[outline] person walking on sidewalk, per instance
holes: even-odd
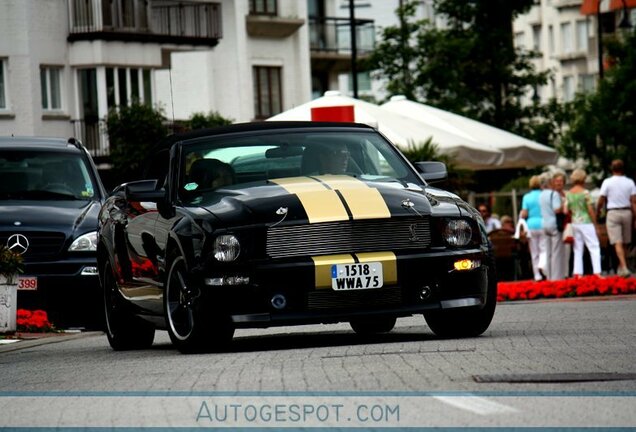
[[[601,266],[600,245],[596,230],[596,214],[593,207],[592,199],[588,190],[584,187],[586,176],[585,170],[577,169],[571,173],[571,179],[573,186],[565,195],[566,199],[565,204],[565,213],[571,215],[571,220],[574,237],[574,253],[573,274],[575,278],[583,274],[583,257],[584,247],[588,248],[592,264],[593,273],[599,277],[601,274]]]
[[[530,178],[529,183],[530,191],[525,194],[522,199],[522,209],[520,213],[520,218],[526,220],[527,226],[529,231],[528,242],[534,279],[538,281],[544,279],[540,271],[539,264],[541,252],[541,248],[545,246],[543,242],[543,223],[539,201],[539,197],[541,193],[540,177],[535,175]]]
[[[611,167],[612,176],[604,180],[601,186],[600,194],[597,204],[597,212],[600,212],[603,208],[607,208],[606,224],[608,237],[610,244],[614,246],[619,263],[617,274],[621,276],[630,276],[631,273],[627,266],[625,249],[632,239],[632,225],[634,224],[636,212],[636,186],[633,180],[624,175],[624,164],[621,159],[612,160]]]
[[[548,280],[560,280],[565,278],[565,250],[561,232],[557,228],[556,214],[563,211],[562,201],[559,194],[552,189],[552,180],[550,174],[545,173],[540,176],[542,189],[539,200],[543,222],[543,228],[544,234],[541,251],[539,266],[541,272],[546,276]]]

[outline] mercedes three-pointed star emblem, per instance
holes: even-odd
[[[27,251],[29,247],[29,242],[26,236],[22,234],[12,234],[8,239],[6,245],[10,250],[21,255]]]

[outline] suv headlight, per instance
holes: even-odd
[[[93,252],[97,250],[97,231],[86,233],[75,239],[67,251],[71,252]]]
[[[459,247],[466,246],[472,240],[472,230],[469,223],[467,221],[460,219],[456,219],[452,220],[448,220],[442,232],[444,241],[450,246]]]
[[[214,256],[218,261],[223,262],[228,262],[236,260],[240,252],[240,244],[238,239],[234,235],[228,234],[226,235],[221,235],[216,238],[214,242],[214,246],[213,250]]]

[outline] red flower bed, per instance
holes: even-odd
[[[38,310],[32,311],[24,309],[18,309],[16,319],[17,332],[47,332],[54,331],[53,325],[48,321],[48,317],[46,312],[42,310]]]
[[[594,276],[585,276],[580,278],[572,278],[564,280],[554,281],[534,281],[500,282],[498,285],[498,301],[535,299],[540,298],[556,298],[582,296],[629,294],[636,293],[636,278],[626,278],[617,276],[602,278]]]

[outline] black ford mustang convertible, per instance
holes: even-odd
[[[151,346],[156,328],[167,330],[174,345],[183,352],[219,349],[230,341],[236,328],[348,321],[357,334],[389,332],[399,317],[421,313],[434,333],[442,337],[465,337],[481,335],[489,326],[496,306],[496,279],[493,260],[480,213],[456,196],[427,184],[447,177],[446,167],[440,162],[422,162],[411,165],[392,144],[373,128],[364,125],[344,123],[268,122],[235,125],[169,137],[149,160],[150,179],[123,184],[114,191],[101,209],[98,250],[99,274],[104,293],[108,340],[116,351]]]

